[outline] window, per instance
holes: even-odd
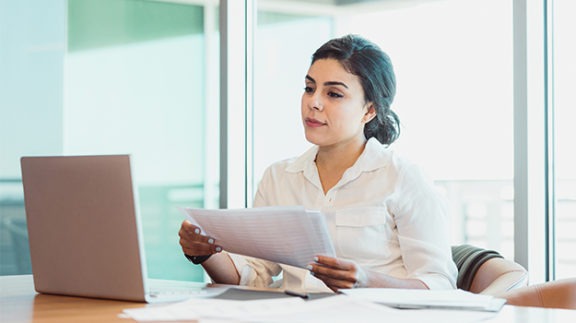
[[[63,101],[62,81],[63,77],[63,59],[65,52],[65,1],[50,0],[37,3],[33,7],[18,1],[0,1],[0,275],[31,273],[19,162],[21,156],[29,154],[48,154],[62,151],[62,126],[61,113]],[[30,21],[36,22],[34,28],[30,28]]]
[[[556,250],[556,278],[564,278],[573,277],[576,270],[576,258],[573,251],[576,247],[576,239],[574,235],[576,228],[576,168],[576,157],[572,140],[576,137],[576,130],[573,126],[576,122],[576,95],[572,88],[576,81],[576,65],[573,60],[576,55],[576,46],[573,40],[576,36],[576,22],[574,22],[573,15],[576,11],[576,5],[573,1],[565,0],[554,0],[552,8],[552,23],[553,33],[551,47],[552,51],[553,89],[553,100],[555,115],[555,138],[556,142],[555,157],[555,186]]]
[[[57,38],[56,43],[48,36],[36,40],[23,29],[11,39],[12,50],[18,49],[19,42],[30,42],[29,48],[35,52],[20,59],[23,67],[10,75],[24,80],[17,89],[20,97],[32,97],[24,102],[17,97],[10,100],[11,111],[20,111],[11,122],[9,130],[2,127],[3,149],[2,157],[9,167],[2,170],[3,187],[16,186],[9,205],[18,204],[17,210],[11,206],[10,213],[2,214],[3,228],[13,238],[17,237],[11,228],[16,224],[21,224],[24,217],[18,158],[23,155],[48,154],[60,155],[131,154],[134,168],[134,178],[138,191],[149,277],[203,281],[204,274],[200,267],[190,265],[183,256],[179,246],[177,233],[183,217],[178,210],[179,206],[214,207],[218,202],[218,110],[218,79],[213,76],[218,74],[217,46],[216,7],[151,1],[115,0],[69,0],[66,4],[50,8],[49,26],[55,20],[60,28],[49,36]],[[38,21],[45,14],[44,7],[21,8],[17,5],[7,5],[10,13],[22,12]],[[26,80],[36,81],[39,76],[47,79],[27,93]],[[11,247],[17,242],[2,241],[3,248],[19,253]],[[16,142],[4,142],[4,138],[24,138]],[[23,273],[19,268],[7,269],[7,273]],[[3,255],[2,263],[11,261]],[[3,107],[2,118],[7,114]],[[34,100],[40,94],[45,96]],[[6,199],[6,192],[0,198]]]
[[[361,34],[379,44],[392,58],[398,79],[398,92],[393,107],[401,118],[402,134],[392,147],[424,168],[449,199],[454,229],[453,243],[470,243],[500,251],[507,257],[544,253],[544,179],[544,79],[547,83],[552,156],[551,185],[552,255],[557,278],[568,277],[576,270],[576,259],[570,251],[576,244],[571,233],[576,225],[576,177],[572,145],[575,97],[570,87],[576,81],[573,13],[575,4],[567,0],[441,0],[402,1],[258,0],[254,39],[244,40],[236,36],[250,37],[254,1],[220,0],[234,9],[226,17],[231,20],[239,17],[239,7],[246,7],[242,21],[227,22],[234,32],[226,48],[227,58],[238,58],[222,72],[228,83],[227,92],[220,93],[218,1],[74,0],[48,0],[34,3],[11,1],[0,2],[0,274],[29,273],[19,158],[24,155],[129,153],[133,155],[150,273],[152,277],[197,280],[203,279],[201,270],[192,270],[178,250],[176,232],[182,218],[175,206],[188,205],[210,208],[229,205],[250,204],[250,194],[266,167],[277,160],[297,156],[309,147],[299,122],[300,96],[312,52],[329,38],[349,33]],[[529,261],[532,278],[540,277],[541,255]],[[545,40],[549,44],[547,74],[540,67]],[[226,118],[228,137],[221,145],[219,126]],[[546,8],[551,28],[544,33],[542,8]],[[227,115],[220,116],[220,96],[226,98]],[[226,158],[227,173],[220,172],[220,158]],[[253,85],[250,66],[238,66],[253,59]],[[525,57],[515,51],[525,46]],[[524,32],[530,39],[517,41]],[[248,79],[244,88],[237,84]]]
[[[256,55],[254,122],[254,174],[256,183],[267,165],[277,160],[300,155],[309,145],[304,138],[299,115],[303,80],[313,51],[330,38],[350,33],[362,35],[376,43],[391,56],[397,76],[398,92],[392,107],[399,115],[402,127],[400,139],[391,146],[421,166],[447,195],[453,220],[455,243],[469,243],[498,250],[507,257],[514,258],[513,227],[514,208],[513,177],[512,27],[512,1],[490,0],[457,1],[423,1],[405,4],[398,1],[346,1],[339,5],[318,1],[297,1],[290,6],[285,2],[269,0],[259,2],[258,28],[256,34]]]
[[[321,14],[303,14],[306,10],[287,12],[274,11],[276,7],[259,7],[254,56],[257,63],[254,67],[254,126],[252,130],[254,139],[254,183],[257,184],[267,166],[276,161],[296,156],[305,151],[309,146],[304,136],[303,130],[300,119],[300,99],[304,86],[304,79],[314,50],[330,37],[330,32],[332,24],[331,18]]]

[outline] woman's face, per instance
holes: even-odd
[[[310,142],[319,146],[328,146],[355,141],[364,142],[364,125],[373,118],[375,114],[371,102],[365,102],[363,89],[358,77],[346,71],[338,60],[332,59],[319,59],[312,64],[305,79],[305,90],[302,96],[301,107],[306,139]]]

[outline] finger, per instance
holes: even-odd
[[[354,288],[354,282],[346,281],[348,280],[344,280],[334,279],[336,278],[320,275],[315,275],[315,277],[319,279],[325,283],[328,287],[334,291],[336,291],[340,289],[349,289]]]
[[[188,241],[184,239],[180,239],[180,244],[184,253],[192,256],[205,255],[217,253],[224,251],[222,247],[218,245],[213,245],[204,243],[192,242]]]
[[[223,249],[220,245],[216,244],[216,240],[212,237],[201,234],[201,230],[199,227],[195,226],[188,222],[189,224],[183,223],[179,232],[180,241],[179,242],[186,254],[191,255],[204,255],[221,252]]]
[[[181,226],[179,232],[178,230],[178,234],[181,238],[193,240],[196,234],[197,234],[201,232],[199,228],[186,221],[184,221]]]
[[[191,231],[195,228],[197,227],[197,226],[193,224],[189,221],[188,220],[184,220],[181,225],[181,228]]]
[[[315,262],[324,266],[338,269],[347,270],[355,270],[355,263],[337,258],[319,255],[314,258]]]
[[[306,268],[314,274],[314,276],[321,277],[327,277],[338,280],[343,280],[354,283],[356,282],[356,271],[355,267],[351,270],[336,269],[322,265],[322,264],[315,263],[310,265]]]
[[[182,223],[180,230],[180,232],[185,232],[189,234],[197,234],[201,233],[201,228],[193,224],[187,220],[184,220]]]
[[[187,239],[191,241],[201,242],[209,244],[215,244],[216,240],[212,237],[202,234],[201,228],[190,223],[186,221],[184,221],[179,232],[179,236],[182,238]]]

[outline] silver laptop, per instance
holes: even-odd
[[[131,174],[130,155],[97,156],[21,157],[21,165],[34,285],[37,292],[44,293],[147,302],[169,301],[198,296],[210,296],[203,283],[147,280],[145,259],[140,220],[137,210],[137,202]],[[174,248],[180,248],[176,243]]]

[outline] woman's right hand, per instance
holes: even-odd
[[[202,256],[211,255],[222,251],[222,247],[216,244],[216,240],[208,235],[203,235],[200,228],[186,220],[182,222],[179,232],[180,241],[179,242],[184,253],[189,256]]]
[[[200,228],[185,220],[182,223],[179,232],[180,241],[179,242],[185,255],[187,255],[187,258],[196,264],[190,257],[199,257],[212,255],[209,259],[205,259],[200,262],[206,272],[214,283],[238,285],[240,281],[240,276],[230,256],[226,253],[220,253],[224,249],[218,244],[214,238],[203,234]]]

